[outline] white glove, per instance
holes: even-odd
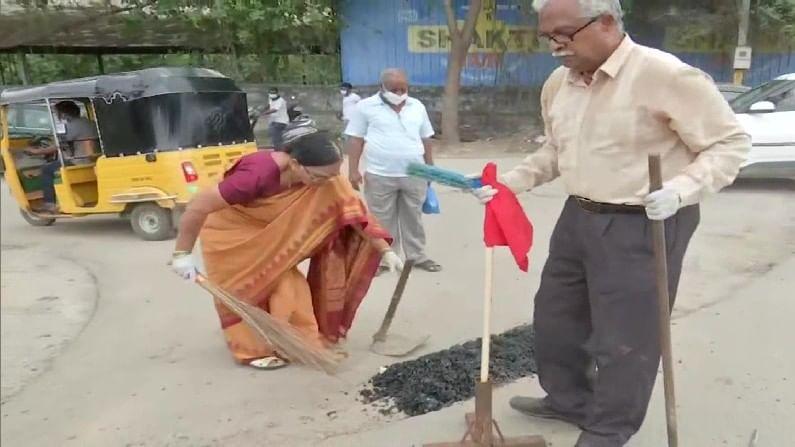
[[[484,205],[491,201],[494,196],[498,193],[498,190],[489,185],[486,185],[480,188],[474,189],[470,192],[480,201],[480,203]]]
[[[404,264],[400,257],[392,250],[389,250],[384,253],[381,260],[382,265],[387,268],[389,272],[402,271]]]
[[[647,217],[652,220],[664,220],[674,215],[679,209],[681,205],[681,198],[677,191],[669,188],[663,188],[645,196],[643,202],[645,206]]]
[[[173,257],[170,264],[175,273],[184,279],[192,281],[196,279],[198,271],[194,262],[191,254],[178,254]]]

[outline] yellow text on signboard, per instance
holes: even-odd
[[[532,52],[538,50],[539,42],[534,28],[502,24],[498,22],[491,22],[496,26],[478,26],[475,31],[469,53],[509,53]],[[413,53],[448,53],[450,46],[450,37],[448,27],[444,25],[410,25],[408,29],[408,43],[409,51]],[[463,25],[459,22],[459,27]]]

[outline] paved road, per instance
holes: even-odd
[[[165,266],[172,244],[138,241],[125,222],[115,218],[94,218],[62,222],[48,228],[30,228],[18,215],[4,185],[2,193],[2,243],[73,261],[95,278],[98,297],[93,315],[50,360],[45,373],[11,378],[28,385],[2,403],[2,444],[10,446],[263,446],[403,446],[424,441],[458,439],[462,409],[455,407],[420,418],[389,422],[355,402],[355,391],[388,360],[367,352],[370,337],[379,323],[396,277],[378,278],[361,310],[347,345],[352,355],[339,377],[332,378],[299,368],[263,373],[234,365],[226,352],[209,297],[196,287],[179,281]],[[682,361],[677,370],[682,392],[679,399],[683,445],[744,445],[753,427],[762,427],[760,445],[780,446],[791,440],[787,422],[795,418],[792,360],[788,317],[794,312],[783,288],[795,278],[795,209],[792,186],[761,185],[735,188],[712,198],[704,205],[702,224],[689,253],[676,315],[675,353]],[[431,254],[447,268],[442,274],[416,273],[409,284],[395,329],[404,332],[420,330],[434,334],[426,352],[479,336],[482,253],[480,240],[481,212],[471,197],[445,189],[441,194],[442,215],[427,218]],[[563,192],[557,183],[523,196],[523,202],[536,227],[537,240],[531,255],[531,272],[524,276],[511,264],[509,253],[499,252],[493,329],[497,332],[528,320],[551,229],[562,204]],[[501,389],[495,398],[496,415],[509,433],[543,433],[557,445],[567,445],[576,433],[565,426],[530,422],[510,412],[504,404],[510,393],[531,391],[536,382],[529,380]],[[659,446],[664,422],[656,401],[645,426],[633,446]],[[470,173],[483,164],[483,160],[446,160],[445,165]],[[2,250],[3,269],[14,262],[14,250]],[[3,362],[19,359],[3,345]],[[18,329],[21,340],[41,335]],[[3,303],[19,292],[3,289]],[[45,273],[30,276],[30,281],[41,281]],[[516,160],[504,159],[500,165],[508,166]]]

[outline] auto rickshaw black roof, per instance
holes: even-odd
[[[50,83],[37,86],[4,89],[0,94],[0,104],[22,103],[50,99],[90,98],[103,97],[111,98],[120,95],[129,100],[151,97],[165,94],[211,92],[243,92],[233,81],[215,70],[189,67],[160,67],[140,70]]]

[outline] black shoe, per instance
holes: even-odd
[[[571,424],[581,428],[584,421],[579,418],[565,414],[551,407],[544,399],[519,396],[513,396],[508,404],[514,409],[529,416],[538,418],[556,420]]]

